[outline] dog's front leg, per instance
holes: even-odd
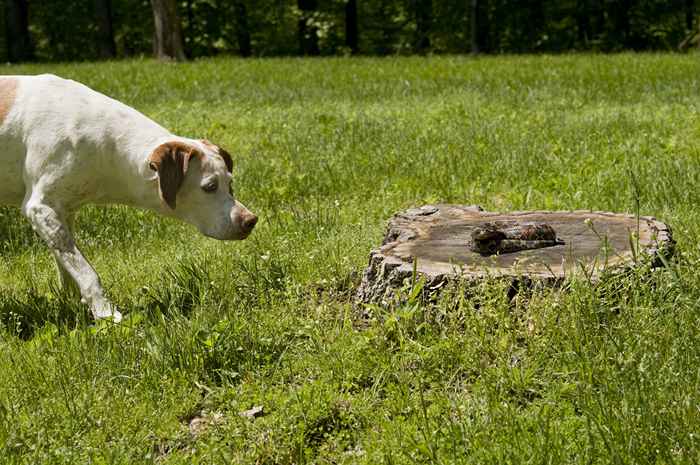
[[[59,266],[77,285],[84,303],[88,304],[95,319],[112,318],[116,321],[121,321],[121,314],[105,297],[98,275],[76,246],[74,239],[66,220],[71,216],[60,213],[59,209],[52,207],[42,200],[33,196],[23,205],[23,212],[39,235],[47,244],[52,251]]]
[[[69,271],[62,266],[59,255],[55,249],[51,251],[53,253],[58,271],[58,278],[62,290],[68,294],[75,297],[80,297],[80,291],[76,282],[71,275]],[[71,213],[66,214],[64,222],[71,236],[74,237],[74,214]]]

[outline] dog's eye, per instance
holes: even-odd
[[[218,188],[218,183],[215,179],[202,186],[202,188],[205,192],[210,193],[216,192]]]

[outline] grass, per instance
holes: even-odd
[[[3,74],[51,72],[78,80],[133,106],[180,134],[212,139],[234,153],[236,194],[262,218],[253,236],[243,243],[222,243],[202,238],[191,227],[125,207],[84,208],[77,219],[78,241],[102,277],[110,297],[128,314],[122,326],[92,324],[86,309],[58,291],[51,256],[16,210],[0,208],[0,461],[9,464],[68,463],[299,463],[465,463],[691,464],[700,461],[700,172],[700,63],[695,55],[557,56],[556,57],[208,60],[166,65],[150,61],[0,67]],[[574,280],[559,291],[538,290],[509,302],[499,281],[485,282],[466,294],[455,287],[433,305],[424,305],[408,287],[403,302],[372,311],[375,317],[358,328],[351,299],[370,249],[380,242],[387,218],[399,209],[430,202],[477,203],[488,209],[596,209],[654,215],[671,224],[678,243],[676,259],[665,269],[619,276],[596,287]],[[263,415],[251,420],[238,413],[262,405]],[[201,417],[203,431],[192,436],[187,423]]]

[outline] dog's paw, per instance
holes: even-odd
[[[91,311],[95,320],[110,319],[114,322],[117,323],[121,322],[122,316],[115,306],[110,303],[105,301],[99,304],[96,304],[91,307]]]

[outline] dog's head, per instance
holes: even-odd
[[[235,199],[231,185],[232,160],[230,155],[223,149],[205,140],[198,141],[172,141],[161,144],[152,152],[148,159],[149,167],[156,172],[159,196],[166,205],[167,213],[193,225],[204,235],[222,240],[236,240],[245,239],[252,231],[257,221],[257,217]]]

